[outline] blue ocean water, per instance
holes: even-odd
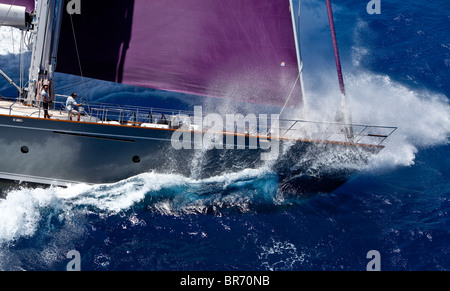
[[[70,260],[66,256],[72,249],[81,253],[81,270],[273,270],[277,271],[316,270],[365,270],[370,260],[366,256],[371,249],[380,252],[381,270],[450,270],[450,160],[449,156],[450,118],[450,6],[447,0],[424,2],[381,0],[381,15],[369,15],[366,10],[367,1],[342,0],[334,2],[335,20],[354,122],[396,126],[400,129],[385,143],[386,147],[369,165],[332,193],[322,193],[307,197],[284,195],[278,191],[277,175],[263,170],[247,170],[199,181],[182,176],[147,173],[110,185],[91,186],[75,185],[68,188],[23,188],[7,190],[7,198],[0,201],[0,270],[65,270]],[[338,89],[324,1],[302,1],[301,36],[307,92],[310,97],[312,114],[333,114],[339,99],[337,95]],[[169,107],[175,104],[188,107],[202,100],[186,100],[174,95],[92,81],[86,84],[89,94],[101,101],[125,102],[132,99],[137,103],[145,102],[148,96]],[[79,82],[62,74],[57,81],[57,88]],[[11,90],[1,83],[1,94],[6,96]],[[0,56],[2,66],[8,57]]]

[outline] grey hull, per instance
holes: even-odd
[[[310,187],[316,191],[328,190],[340,185],[355,171],[381,149],[381,147],[366,147],[340,143],[324,143],[304,141],[281,141],[278,160],[265,162],[261,158],[261,153],[265,151],[260,148],[256,149],[228,150],[204,150],[186,149],[176,150],[172,147],[171,140],[174,131],[160,129],[55,120],[8,116],[0,116],[0,179],[46,184],[66,185],[70,183],[85,183],[92,184],[113,183],[145,172],[172,173],[200,179],[231,172],[235,172],[248,168],[267,167],[279,175],[281,188],[289,192],[307,192]],[[249,144],[248,136],[245,143]]]

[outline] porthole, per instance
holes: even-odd
[[[29,153],[29,148],[26,146],[22,146],[21,148],[21,152],[25,154]]]
[[[133,156],[132,161],[135,163],[140,163],[141,162],[141,158],[138,156]]]

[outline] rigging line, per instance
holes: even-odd
[[[18,67],[17,66],[17,56],[15,51],[15,47],[14,42],[15,44],[14,37],[14,29],[15,28],[11,27],[11,38],[12,50],[13,56],[14,68]],[[19,69],[19,77],[20,75],[20,67]]]
[[[296,79],[289,95],[289,96],[286,101],[279,115],[281,116],[286,108],[292,96],[295,89],[295,87],[300,78],[300,74],[299,74]]]
[[[11,39],[13,51],[14,56],[15,55],[15,51],[14,38],[14,31],[12,26],[11,29]]]
[[[82,80],[84,95],[86,98],[88,102],[87,104],[88,108],[89,113],[90,112],[89,99],[87,93],[84,77],[82,69],[78,46],[76,37],[75,30],[72,17],[72,14],[69,14],[69,16],[71,24],[72,31],[74,39],[75,46],[80,73]]]
[[[31,51],[29,44],[26,43],[28,36],[28,41],[30,44],[31,35],[26,31],[21,31],[24,32],[23,40],[23,44],[26,48],[27,49],[24,48],[25,53],[24,51],[22,62],[23,60],[22,69],[22,80],[23,84],[22,88],[28,87],[29,81],[25,82],[25,76],[26,64],[30,64],[30,60],[32,56]]]
[[[271,128],[271,129],[273,128],[275,123],[278,123],[278,128],[279,126],[279,121],[281,116],[284,112],[292,96],[295,89],[295,87],[300,78],[300,73],[299,73],[296,79],[289,95],[282,109],[277,117],[276,121],[274,123]]]
[[[54,91],[56,92],[58,92],[62,91],[76,87],[80,85],[83,85],[83,82],[81,82],[68,86],[62,88],[58,88],[58,89]],[[84,82],[85,84],[90,82],[94,81],[94,79],[90,79]]]
[[[338,78],[341,94],[341,109],[344,120],[344,123],[351,126],[345,126],[345,130],[347,134],[347,138],[352,141],[354,137],[353,129],[351,125],[352,121],[351,113],[348,108],[346,104],[346,99],[347,99],[345,87],[342,70],[341,62],[340,58],[337,38],[332,7],[331,0],[326,0],[326,2],[328,17],[333,46],[336,64]]]
[[[25,35],[24,31],[21,31],[20,43],[19,54],[19,77],[20,87],[23,88],[24,76],[24,67],[23,58],[24,60],[23,51],[24,41]]]
[[[303,60],[301,45],[301,18],[301,14],[302,0],[299,0],[299,4],[297,18],[297,30],[299,46],[299,49],[298,49],[300,57],[300,73],[299,71],[300,77],[300,83],[302,99],[302,107],[303,115],[307,116],[306,115],[306,111],[308,110],[308,99],[306,93],[303,76],[304,63]]]

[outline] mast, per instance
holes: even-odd
[[[63,4],[63,0],[37,0],[35,10],[36,8],[36,13],[34,21],[34,30],[31,32],[34,33],[32,55],[29,76],[28,98],[29,102],[35,100],[40,95],[38,91],[40,88],[39,82],[45,80],[52,84],[56,63],[56,57],[59,34],[58,34],[61,21],[61,17]]]
[[[348,140],[353,140],[354,136],[353,133],[353,129],[351,125],[352,121],[351,114],[348,109],[347,104],[347,100],[345,86],[343,78],[342,68],[340,58],[337,39],[332,8],[331,0],[326,0],[326,3],[331,34],[332,39],[337,71],[339,83],[341,94],[341,107],[343,119],[345,124],[346,124],[345,129]]]

